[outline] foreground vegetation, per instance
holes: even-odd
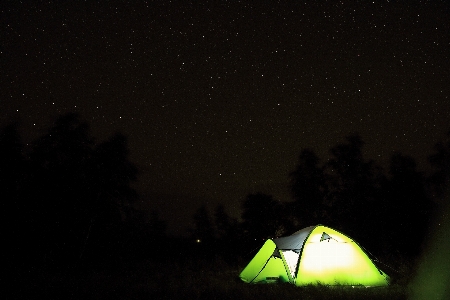
[[[76,269],[69,272],[53,273],[42,272],[32,278],[22,278],[21,289],[13,289],[9,299],[29,299],[33,298],[54,299],[392,299],[407,299],[407,290],[405,281],[397,280],[390,286],[385,288],[343,287],[310,286],[298,287],[288,284],[246,284],[237,278],[243,266],[229,265],[219,258],[212,261],[206,260],[197,260],[181,262],[155,261],[140,262],[133,265],[115,266],[108,269],[97,270],[91,269]]]

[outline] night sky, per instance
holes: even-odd
[[[366,158],[385,166],[394,150],[413,156],[422,168],[426,168],[426,157],[433,152],[433,144],[443,139],[450,126],[449,72],[450,26],[450,6],[444,1],[307,1],[255,1],[255,5],[244,1],[199,1],[202,5],[179,1],[98,1],[49,1],[1,1],[0,10],[0,125],[19,120],[24,143],[28,143],[46,131],[59,114],[77,112],[88,122],[97,141],[102,141],[118,130],[129,137],[130,159],[139,166],[141,173],[136,188],[141,194],[141,207],[159,209],[162,217],[170,220],[170,230],[177,232],[200,204],[205,203],[212,208],[219,202],[224,202],[231,213],[238,214],[241,200],[250,192],[264,192],[284,201],[289,200],[288,175],[295,167],[299,153],[304,148],[312,148],[325,162],[330,148],[345,141],[345,136],[356,131],[363,137]]]

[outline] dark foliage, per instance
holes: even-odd
[[[215,210],[214,218],[216,230],[216,234],[218,239],[224,242],[232,242],[235,238],[239,237],[239,231],[238,224],[237,220],[229,216],[225,209],[224,204],[218,204]]]
[[[206,205],[202,205],[195,213],[194,216],[195,230],[194,228],[193,236],[197,243],[204,243],[208,244],[212,243],[215,238],[215,232],[213,226],[213,222],[210,215]]]
[[[430,164],[434,167],[434,173],[430,176],[429,180],[431,192],[432,196],[439,202],[443,199],[450,185],[450,130],[447,134],[447,140],[438,142],[434,147],[435,153],[429,156],[429,160]]]
[[[0,200],[1,206],[0,210],[1,214],[1,230],[4,243],[2,259],[1,259],[4,270],[11,272],[12,276],[19,276],[20,269],[29,262],[26,255],[26,248],[20,246],[24,236],[28,234],[24,228],[26,225],[23,213],[24,202],[23,204],[24,194],[22,188],[25,182],[27,172],[27,165],[25,159],[22,154],[23,148],[16,124],[11,124],[0,131],[0,189],[2,192],[2,197]],[[20,261],[21,256],[26,259]]]
[[[397,268],[405,260],[414,261],[420,253],[428,235],[433,211],[436,211],[436,196],[441,195],[450,177],[450,142],[436,144],[436,153],[429,158],[436,171],[430,178],[426,178],[417,168],[413,158],[397,153],[392,156],[388,174],[384,174],[382,169],[373,161],[364,159],[362,150],[364,143],[359,135],[354,134],[347,137],[344,143],[337,145],[330,150],[332,157],[321,165],[318,158],[311,149],[301,150],[297,167],[290,175],[291,189],[293,202],[282,203],[275,200],[269,195],[249,195],[243,204],[241,231],[246,233],[248,243],[255,239],[259,240],[279,235],[277,233],[289,234],[303,227],[318,224],[325,224],[347,233],[372,253],[383,256]]]
[[[294,202],[286,204],[288,207],[287,212],[292,220],[293,224],[296,228],[303,228],[323,221],[325,210],[325,204],[324,200],[328,193],[328,188],[326,184],[326,178],[323,167],[319,167],[319,159],[313,151],[309,149],[304,149],[300,154],[298,164],[294,172],[290,173],[291,185],[291,191],[294,201]]]
[[[419,254],[426,235],[429,229],[432,206],[432,202],[427,198],[425,191],[425,180],[423,175],[416,170],[416,164],[412,158],[398,153],[392,155],[389,172],[390,178],[384,185],[383,212],[384,216],[383,220],[385,224],[385,235],[389,245],[394,249],[404,255],[415,256]]]
[[[97,145],[91,137],[88,124],[81,121],[77,114],[67,114],[58,118],[48,132],[33,142],[29,151],[25,153],[15,123],[5,127],[0,134],[0,188],[2,192],[2,217],[4,237],[7,253],[4,265],[11,278],[27,278],[48,270],[55,272],[65,272],[87,266],[103,267],[112,265],[128,259],[146,256],[146,250],[153,249],[148,243],[157,237],[165,236],[165,223],[158,218],[156,212],[150,217],[132,207],[138,196],[130,184],[137,179],[137,169],[128,159],[127,139],[120,133]]]
[[[243,218],[242,228],[243,232],[247,238],[254,239],[258,241],[263,241],[268,238],[278,237],[283,235],[285,233],[283,213],[283,204],[272,197],[273,196],[262,194],[249,194],[243,203],[242,220]]]
[[[127,138],[117,133],[101,143],[96,143],[90,134],[89,127],[76,113],[59,117],[45,135],[33,142],[29,151],[25,152],[15,123],[7,126],[0,131],[0,188],[5,198],[1,200],[3,232],[6,244],[3,265],[10,278],[25,282],[35,280],[42,274],[57,274],[74,270],[117,268],[124,264],[131,266],[145,260],[185,264],[189,263],[193,269],[204,270],[206,261],[224,261],[229,265],[236,265],[251,258],[266,239],[286,235],[306,226],[322,223],[342,230],[374,253],[383,255],[395,267],[404,266],[406,261],[413,262],[420,253],[427,237],[433,213],[438,214],[443,204],[442,196],[447,188],[450,176],[450,140],[437,144],[429,162],[435,171],[429,178],[419,171],[413,158],[397,153],[392,156],[387,175],[374,162],[363,158],[363,140],[357,135],[350,135],[343,143],[331,148],[331,158],[322,164],[312,150],[305,149],[300,152],[298,164],[290,176],[292,201],[283,203],[266,194],[249,194],[242,203],[241,221],[230,217],[221,203],[211,215],[206,205],[201,206],[194,215],[195,227],[190,238],[168,238],[165,233],[166,225],[155,210],[149,214],[135,209],[133,204],[139,197],[130,184],[137,179],[138,169],[128,158]]]

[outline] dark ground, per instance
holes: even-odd
[[[393,282],[389,287],[381,288],[308,286],[299,288],[289,284],[246,284],[237,278],[244,265],[228,264],[222,258],[207,259],[196,259],[181,261],[160,260],[144,261],[120,266],[119,264],[108,269],[75,269],[64,272],[51,272],[39,271],[31,277],[24,276],[15,283],[15,288],[11,289],[11,293],[6,299],[104,299],[253,299],[400,299],[406,299],[408,292],[407,283],[409,279],[407,274],[397,273],[393,275]]]

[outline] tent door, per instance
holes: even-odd
[[[291,250],[281,250],[281,252],[283,255],[284,261],[287,266],[291,279],[295,278],[295,274],[297,267],[299,257],[299,253],[296,252]]]

